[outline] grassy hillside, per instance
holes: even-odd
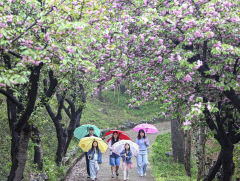
[[[103,92],[103,96],[104,98],[103,102],[102,102],[95,98],[88,98],[88,100],[81,120],[81,124],[87,123],[91,123],[96,125],[100,127],[101,128],[113,128],[127,121],[131,121],[136,122],[140,120],[149,120],[155,117],[159,111],[159,106],[158,104],[154,102],[150,102],[146,103],[143,105],[138,109],[130,109],[128,106],[128,101],[130,97],[126,95],[121,95],[112,91],[107,91],[109,92]]]

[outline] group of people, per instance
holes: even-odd
[[[122,157],[123,180],[128,180],[129,178],[129,171],[132,167],[132,159],[133,155],[131,151],[130,145],[127,143],[125,145],[125,149],[121,152],[120,156],[115,153],[112,152],[112,146],[120,140],[119,138],[119,134],[117,131],[113,132],[112,137],[108,144],[108,147],[110,151],[109,162],[109,163],[111,167],[112,178],[120,176],[119,175],[119,171],[120,161]],[[88,178],[91,178],[92,181],[97,179],[97,174],[99,170],[99,166],[102,162],[102,154],[98,147],[98,142],[93,140],[92,147],[89,151],[85,153]],[[140,177],[146,176],[146,170],[148,162],[148,158],[147,147],[149,146],[149,142],[148,139],[145,134],[144,130],[140,129],[142,130],[139,130],[137,138],[136,143],[139,147],[139,152],[136,157],[137,159],[137,163],[138,173]],[[89,131],[89,135],[85,136],[97,136],[95,135],[94,134],[94,129],[90,127]]]

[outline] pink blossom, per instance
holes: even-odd
[[[192,123],[188,120],[187,120],[182,124],[185,126],[190,126],[191,124]]]
[[[187,74],[184,79],[184,80],[188,82],[192,81],[192,77],[188,74]]]
[[[196,95],[192,95],[189,97],[189,101],[193,101],[193,99],[195,96]]]
[[[148,2],[148,0],[144,0],[144,6],[147,6]]]
[[[67,50],[68,52],[73,53],[75,52],[73,48],[69,46],[68,45]]]
[[[11,23],[13,19],[13,16],[9,15],[8,17],[7,15],[7,22]]]
[[[49,40],[50,42],[50,36],[49,38],[50,33],[48,31],[45,36],[44,40],[48,42]]]
[[[198,60],[197,62],[197,66],[195,67],[194,68],[194,69],[198,69],[203,65],[202,61]]]
[[[163,41],[164,43],[163,39],[159,39],[158,42],[159,45],[163,45]]]
[[[5,84],[4,83],[0,83],[0,87],[5,87]]]
[[[214,32],[211,31],[208,36],[208,38],[213,38],[215,36]]]

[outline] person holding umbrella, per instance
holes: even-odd
[[[101,134],[101,132],[99,128],[94,125],[88,124],[84,124],[86,125],[81,125],[81,126],[76,128],[74,132],[74,136],[78,139],[80,140],[85,137],[96,136],[94,137],[99,137]],[[90,177],[89,160],[87,154],[87,152],[85,152],[86,166],[88,176],[86,177],[90,178]]]
[[[99,164],[103,163],[102,162],[102,154],[100,150],[99,151],[98,143],[97,141],[93,141],[92,146],[92,147],[87,153],[89,161],[90,160],[89,164],[90,172],[90,176],[92,180],[93,181],[97,179],[97,174],[99,170]]]
[[[85,152],[86,165],[87,171],[88,176],[86,177],[90,178],[90,174],[91,176],[89,161],[88,152]],[[94,128],[93,127],[89,127],[89,134],[84,137],[88,137],[93,136],[98,137],[98,136],[94,134]]]
[[[139,152],[137,156],[137,160],[138,172],[139,176],[146,176],[146,170],[148,162],[148,160],[147,147],[149,146],[149,142],[147,137],[145,135],[145,131],[142,129],[140,129],[138,133],[137,140],[136,139],[136,144],[138,144],[139,148]]]
[[[120,156],[121,155],[123,163],[122,162],[123,173],[124,181],[128,180],[129,178],[128,170],[131,168],[132,168],[132,160],[131,162],[132,157],[132,153],[130,148],[130,144],[128,143],[126,143],[124,147],[125,149],[121,152]]]
[[[102,154],[106,152],[108,148],[108,145],[100,138],[92,136],[88,137],[86,137],[81,139],[79,143],[79,147],[85,152],[87,152],[88,159],[90,160],[89,167],[90,165],[90,176],[92,180],[96,180],[98,171],[99,169],[99,165],[97,165],[102,163]]]
[[[108,146],[110,150],[110,162],[112,174],[112,178],[114,178],[114,173],[115,171],[117,177],[119,174],[118,169],[119,171],[120,160],[120,156],[112,152],[112,146],[119,141],[119,133],[116,131],[114,131],[111,139],[108,144]]]
[[[131,162],[132,157],[137,155],[139,151],[139,146],[135,143],[130,140],[120,140],[112,146],[112,152],[116,154],[121,156],[123,161],[122,166],[124,178],[124,180],[128,180],[128,171],[132,166],[132,160]]]

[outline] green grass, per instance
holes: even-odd
[[[151,165],[152,167],[153,173],[157,181],[192,181],[196,180],[197,169],[195,164],[193,167],[191,171],[193,176],[191,178],[186,175],[185,169],[183,164],[181,164],[174,162],[172,157],[166,157],[165,152],[171,151],[171,135],[172,134],[168,133],[167,134],[159,135],[152,146],[152,152],[150,156]]]
[[[86,105],[86,108],[84,109],[81,121],[81,124],[91,123],[101,128],[113,128],[126,122],[126,121],[130,121],[137,122],[141,120],[148,120],[152,119],[156,116],[159,111],[159,106],[157,103],[151,102],[146,103],[142,105],[140,109],[131,109],[128,107],[128,103],[127,103],[130,97],[116,93],[116,95],[113,91],[109,91],[107,92],[103,92],[104,101],[102,102],[95,98],[88,98]],[[106,110],[107,114],[105,114],[101,111],[102,109]]]
[[[129,114],[133,115],[137,117],[141,117],[146,120],[152,119],[152,118],[156,116],[156,114],[160,111],[160,107],[158,103],[155,101],[146,102],[141,105],[140,109],[131,109],[128,107],[128,103],[129,101],[132,97],[126,94],[119,94],[119,92],[107,91],[108,92],[103,92],[103,96],[104,96],[106,100],[117,106],[126,110],[128,114]]]

